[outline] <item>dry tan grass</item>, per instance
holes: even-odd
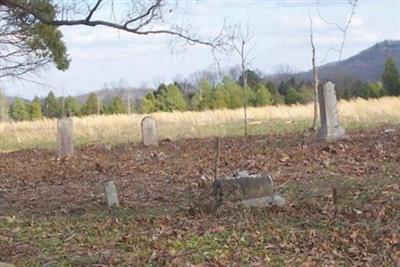
[[[235,110],[220,110],[197,112],[162,112],[152,114],[158,122],[160,138],[168,138],[172,139],[190,137],[201,137],[215,135],[232,135],[241,134],[242,130],[243,109]],[[140,121],[146,115],[138,114],[129,115],[90,116],[81,118],[73,118],[74,124],[74,134],[77,145],[85,143],[109,143],[114,144],[118,143],[135,142],[140,141]],[[0,123],[0,151],[6,151],[25,148],[40,147],[54,148],[56,137],[56,120],[43,119],[45,120],[20,122]],[[339,111],[342,123],[349,126],[356,124],[360,125],[364,124],[373,125],[381,123],[400,123],[400,97],[384,97],[384,98],[368,100],[360,99],[339,102]],[[270,106],[248,109],[248,115],[251,133],[263,133],[268,132],[268,128],[286,125],[288,129],[305,128],[310,125],[313,114],[313,104],[305,105],[281,106]]]

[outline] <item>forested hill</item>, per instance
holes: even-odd
[[[364,82],[375,82],[381,79],[384,68],[385,61],[389,58],[394,58],[397,64],[398,68],[400,68],[400,40],[395,41],[383,41],[345,60],[331,63],[324,65],[319,68],[321,80],[340,80],[347,76],[358,79]],[[296,80],[312,80],[312,71],[311,71],[298,73],[293,75]]]

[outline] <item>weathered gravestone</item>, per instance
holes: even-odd
[[[320,111],[321,127],[319,131],[317,136],[318,140],[326,142],[334,142],[342,138],[345,133],[345,129],[340,126],[338,115],[337,106],[337,99],[335,89],[335,85],[329,81],[319,90],[319,103]]]
[[[73,122],[71,118],[62,118],[58,120],[57,125],[57,153],[59,157],[70,156],[72,156],[74,152],[73,139]]]
[[[231,177],[218,178],[214,183],[213,187],[215,202],[219,205],[224,202],[238,202],[247,207],[264,207],[274,205],[282,206],[285,204],[285,200],[281,197],[275,194],[272,176],[268,174],[261,174],[251,175],[246,171],[242,171]]]
[[[157,146],[158,144],[157,123],[156,120],[152,117],[151,116],[147,116],[142,120],[141,124],[142,136],[142,141],[145,146],[150,146],[152,145]]]
[[[110,209],[111,208],[119,207],[119,202],[117,190],[116,186],[114,182],[115,181],[109,181],[104,184],[105,194],[107,205]]]

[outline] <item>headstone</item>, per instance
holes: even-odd
[[[246,207],[264,207],[274,205],[281,207],[285,206],[286,202],[285,199],[278,195],[272,195],[274,196],[269,196],[260,198],[256,198],[244,200],[243,199],[242,204]]]
[[[114,181],[109,181],[104,184],[106,201],[109,208],[119,207],[119,203],[116,185],[115,185]]]
[[[150,146],[152,145],[157,146],[158,144],[157,123],[156,120],[152,117],[151,116],[147,116],[142,120],[141,124],[142,132],[142,141],[145,146]]]
[[[274,205],[282,206],[285,204],[285,200],[281,197],[275,195],[272,176],[268,174],[261,174],[251,175],[246,171],[240,171],[236,176],[220,178],[214,182],[213,187],[215,202],[219,205],[224,202],[238,202],[247,207],[264,207]]]
[[[340,126],[338,117],[337,104],[337,99],[335,89],[335,85],[331,82],[327,82],[319,91],[319,102],[321,123],[321,127],[318,134],[318,140],[326,142],[334,142],[342,138],[345,133],[345,129]]]
[[[0,263],[0,267],[14,267],[14,265],[9,263],[1,262]]]
[[[74,152],[73,139],[73,122],[71,118],[62,118],[58,120],[57,127],[57,152],[59,157],[70,156],[72,156]]]

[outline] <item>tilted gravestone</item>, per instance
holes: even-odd
[[[109,181],[104,184],[105,194],[107,205],[110,209],[111,208],[119,207],[119,202],[116,185],[115,185],[114,181]]]
[[[58,157],[71,156],[74,154],[73,137],[73,122],[71,118],[62,118],[58,120],[57,125],[57,151]]]
[[[267,174],[262,174],[250,175],[247,171],[243,171],[231,177],[218,178],[213,185],[213,190],[215,201],[218,205],[224,202],[238,202],[247,207],[264,207],[274,205],[282,206],[285,204],[285,200],[281,197],[275,194],[272,176]]]
[[[152,117],[151,116],[147,116],[142,120],[141,124],[142,136],[142,141],[145,146],[150,146],[152,145],[157,146],[158,144],[157,123],[156,120]]]
[[[320,111],[321,127],[319,131],[317,136],[318,140],[326,142],[334,142],[340,139],[344,136],[345,132],[344,128],[340,126],[338,115],[337,106],[337,99],[335,89],[335,85],[329,81],[323,87],[319,89],[319,103]]]

